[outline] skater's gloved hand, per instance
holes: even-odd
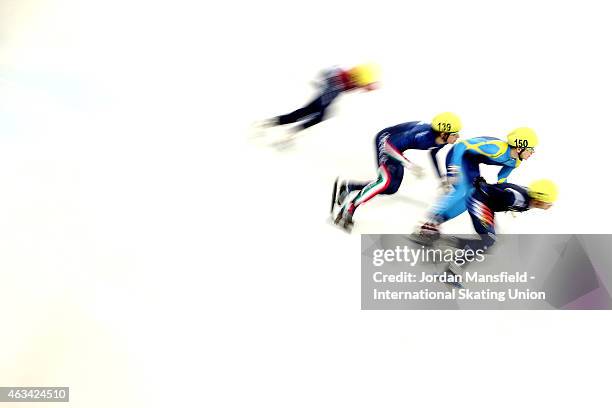
[[[453,186],[447,179],[443,179],[445,180],[442,180],[439,187],[442,191],[444,193],[448,193],[452,191],[453,190]]]
[[[410,168],[410,170],[416,178],[420,179],[424,177],[425,175],[425,171],[422,167],[415,164],[413,164]]]

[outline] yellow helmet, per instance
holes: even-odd
[[[542,179],[532,182],[528,187],[528,192],[530,197],[539,201],[548,203],[552,203],[557,200],[558,194],[558,189],[555,183],[548,179]]]
[[[530,128],[526,127],[521,127],[514,130],[508,134],[507,139],[508,144],[513,147],[522,148],[534,148],[538,143],[538,138],[534,130]]]
[[[452,133],[461,131],[462,126],[461,121],[459,117],[453,113],[449,112],[444,112],[437,115],[432,119],[431,124],[432,129],[439,132]]]
[[[349,74],[351,78],[357,86],[361,87],[365,87],[374,83],[378,81],[380,72],[378,65],[371,63],[366,64],[361,64],[354,67],[349,70]]]

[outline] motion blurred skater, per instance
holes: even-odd
[[[352,228],[354,211],[361,205],[379,194],[393,195],[399,188],[403,179],[404,167],[413,172],[417,177],[421,177],[424,170],[407,159],[402,153],[407,150],[429,150],[435,168],[440,176],[436,155],[444,145],[456,143],[462,125],[459,117],[452,112],[444,112],[435,116],[430,123],[422,122],[408,122],[384,129],[377,134],[375,140],[378,168],[378,176],[376,180],[364,183],[352,181],[344,181],[340,183],[337,178],[334,184],[332,200],[332,216],[336,205],[343,205],[335,218],[334,223],[349,232]],[[354,191],[360,191],[352,200],[347,200],[348,195]]]
[[[317,95],[313,100],[303,107],[292,112],[262,121],[258,125],[263,128],[291,124],[298,122],[300,123],[291,129],[292,135],[297,132],[315,125],[326,119],[327,110],[334,100],[341,94],[349,91],[360,90],[364,90],[368,91],[376,89],[379,73],[379,69],[377,65],[369,63],[358,65],[347,70],[336,67],[328,69],[322,72],[318,85],[319,90]]]
[[[480,235],[481,239],[462,239],[456,238],[455,246],[463,249],[480,250],[486,251],[494,245],[496,240],[494,213],[508,211],[523,212],[532,208],[549,209],[558,198],[558,189],[554,182],[545,178],[532,182],[527,188],[509,183],[487,184],[485,178],[477,177],[474,182],[474,189],[469,195],[467,201],[467,210],[471,218],[475,231]],[[461,271],[457,263],[451,263],[447,269],[446,273],[455,275]],[[457,281],[451,278],[450,282]]]
[[[443,196],[435,206],[426,222],[419,227],[415,238],[422,243],[430,242],[439,236],[439,225],[463,213],[466,209],[467,198],[473,191],[473,180],[480,176],[479,164],[484,164],[501,166],[498,176],[498,183],[504,183],[512,171],[520,165],[523,160],[527,160],[534,152],[534,148],[538,143],[538,137],[532,129],[526,127],[522,127],[514,130],[508,134],[506,141],[491,137],[477,137],[461,141],[451,148],[447,156],[446,163],[447,173],[446,177],[448,185],[452,187],[448,193]]]

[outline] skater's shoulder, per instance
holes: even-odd
[[[341,67],[342,66],[337,65],[331,65],[322,69],[322,72],[331,73],[337,73],[346,71]]]
[[[422,123],[423,122],[415,121],[408,121],[406,122],[399,123],[397,124],[392,126],[392,128],[398,128],[407,129],[405,130],[411,129],[418,125]]]
[[[335,65],[333,66],[329,66],[325,68],[322,69],[319,73],[319,77],[323,78],[324,79],[329,79],[339,77],[346,73],[346,70],[345,70],[339,66]]]
[[[427,132],[433,134],[433,131],[430,123],[422,121],[418,121],[420,122],[414,122],[414,129],[418,132]]]
[[[417,136],[433,135],[433,131],[430,123],[422,121],[413,121],[411,122],[407,122],[405,125],[406,130]]]
[[[459,143],[464,145],[468,150],[476,154],[483,155],[493,159],[497,159],[508,152],[508,143],[497,138],[486,136],[480,136],[461,141]]]
[[[400,135],[398,134],[406,135],[415,133],[414,131],[417,127],[420,122],[416,121],[412,121],[406,122],[399,123],[384,129],[384,131],[393,134]]]
[[[484,143],[496,143],[498,142],[507,143],[501,140],[501,139],[489,136],[476,136],[478,137],[467,138],[469,139],[465,139],[462,141],[469,144]]]

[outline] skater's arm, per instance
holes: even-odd
[[[447,164],[447,168],[453,166],[460,168],[463,157],[464,152],[466,151],[467,147],[465,143],[459,142],[453,146],[452,151],[448,154],[452,154],[451,155],[450,159]]]
[[[498,173],[498,183],[504,183],[506,182],[508,177],[513,170],[514,168],[508,166],[504,166]]]
[[[430,156],[435,170],[438,177],[442,179],[444,177],[443,176],[440,170],[439,164],[437,159],[437,155],[443,147],[436,147],[438,148],[431,149],[430,152]]]
[[[458,180],[461,170],[461,166],[463,158],[463,155],[467,148],[466,144],[464,142],[460,142],[455,144],[452,149],[449,153],[451,155],[449,160],[447,161],[446,172],[446,176],[448,181],[453,184]]]

